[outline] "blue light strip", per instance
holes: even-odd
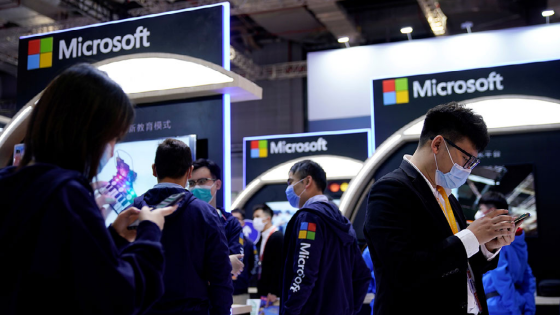
[[[336,131],[329,131],[317,132],[303,133],[280,135],[259,136],[249,137],[244,137],[243,140],[243,188],[245,188],[247,184],[246,179],[246,169],[247,141],[262,140],[266,140],[282,138],[299,138],[303,137],[324,136],[336,135],[351,134],[367,132],[368,146],[368,157],[370,157],[373,153],[372,130],[367,128],[362,129],[356,129]]]
[[[223,94],[223,101],[223,164],[224,168],[223,173],[223,185],[222,189],[223,193],[223,204],[225,211],[229,212],[233,209],[230,209],[232,203],[231,196],[231,189],[232,185],[231,180],[231,100],[229,94]],[[223,6],[223,66],[226,70],[230,70],[230,6],[229,2],[218,4]]]
[[[20,37],[20,39],[24,39],[43,36],[48,35],[62,33],[71,31],[84,29],[106,25],[116,24],[126,22],[138,20],[160,16],[173,14],[177,13],[182,12],[192,11],[202,9],[219,6],[227,6],[227,13],[229,14],[229,2],[224,2],[226,3],[221,3],[190,8],[148,15],[144,16],[125,19],[122,20],[105,22],[67,29],[50,32],[46,33],[36,34],[25,36]],[[228,44],[229,42],[229,22],[227,25],[228,34]],[[227,70],[229,70],[229,61],[228,66]],[[229,15],[228,16],[228,23],[229,21]],[[229,50],[229,44],[228,46],[228,52]],[[226,9],[223,10],[226,11]]]
[[[371,127],[372,138],[370,142],[370,143],[374,151],[376,147],[375,145],[375,141],[374,114],[374,95],[373,80],[371,80],[370,83],[370,87],[371,91],[370,92],[371,102],[370,111],[371,109],[370,116],[371,122],[370,129]],[[373,153],[373,150],[369,155],[370,157]]]

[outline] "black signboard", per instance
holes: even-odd
[[[276,166],[285,162],[298,158],[306,156],[323,155],[330,155],[347,157],[362,161],[365,161],[370,155],[371,142],[369,129],[359,129],[357,130],[351,130],[334,132],[312,133],[255,137],[244,138],[244,185],[250,182],[263,173]]]
[[[557,82],[560,82],[560,60],[542,62],[458,71],[393,78],[386,78],[373,81],[373,107],[375,146],[378,146],[395,132],[407,124],[423,115],[434,106],[452,101],[463,101],[481,97],[486,97],[502,95],[524,95],[560,99],[560,91],[557,87]]]
[[[223,34],[224,24],[223,13],[224,7],[219,5],[195,10],[186,10],[157,15],[99,24],[73,29],[20,38],[19,46],[18,87],[17,105],[19,109],[44,89],[48,83],[65,69],[79,62],[93,63],[123,55],[143,53],[170,53],[190,56],[221,65],[223,61]]]

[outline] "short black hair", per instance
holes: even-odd
[[[245,211],[242,209],[238,208],[231,210],[232,215],[234,213],[239,213],[241,215],[242,219],[245,219],[246,217]]]
[[[195,161],[193,165],[194,167],[194,171],[203,167],[204,167],[208,168],[211,174],[214,179],[221,180],[221,170],[219,166],[214,162],[212,160],[200,158]]]
[[[273,211],[268,205],[264,204],[258,204],[253,207],[253,212],[254,214],[257,210],[261,210],[265,213],[271,218],[274,216],[274,212]]]
[[[169,178],[175,179],[180,178],[185,175],[192,165],[192,154],[188,145],[181,141],[176,139],[168,138],[158,145],[156,152],[155,165],[158,179]]]
[[[468,108],[463,104],[455,102],[450,103],[439,105],[431,109],[427,112],[420,138],[419,146],[423,145],[433,137],[440,135],[454,142],[460,141],[465,137],[471,141],[479,153],[488,146],[489,138],[487,127],[482,116],[474,113],[472,109]]]
[[[494,207],[497,209],[509,209],[509,206],[507,201],[504,195],[501,193],[493,191],[489,191],[482,196],[478,203],[480,205],[484,204],[490,207]]]
[[[309,160],[304,160],[294,164],[291,168],[290,172],[302,179],[310,175],[316,183],[322,193],[326,189],[327,183],[326,174],[322,167],[317,163],[313,161]]]

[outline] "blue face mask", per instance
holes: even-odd
[[[213,185],[209,187],[205,186],[196,186],[191,190],[190,190],[193,195],[197,198],[207,203],[211,203],[209,202],[215,197],[212,195],[211,188],[215,185]]]
[[[434,153],[434,158],[436,161],[436,185],[449,189],[454,189],[459,187],[463,185],[466,181],[471,172],[471,169],[466,169],[460,166],[454,162],[450,154],[448,149],[447,144],[445,144],[449,156],[453,164],[453,166],[449,172],[445,174],[438,169],[436,157]]]
[[[97,174],[100,174],[110,159],[111,144],[107,144],[104,152],[99,162],[98,168],[97,170]]]
[[[304,189],[298,196],[294,191],[293,186],[294,186],[300,182],[304,180],[303,179],[287,187],[286,191],[286,195],[287,199],[288,200],[290,205],[295,208],[299,208],[299,205],[300,197],[303,193],[306,190]]]

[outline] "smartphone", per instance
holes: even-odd
[[[162,201],[152,209],[152,211],[156,209],[163,208],[175,205],[176,204],[181,201],[185,197],[186,193],[182,191],[182,193],[175,194],[168,197]],[[139,224],[139,220],[137,220],[127,227],[127,229],[132,230],[137,228]]]
[[[518,217],[514,220],[515,225],[516,224],[524,220],[529,217],[530,217],[530,213],[526,213]]]

